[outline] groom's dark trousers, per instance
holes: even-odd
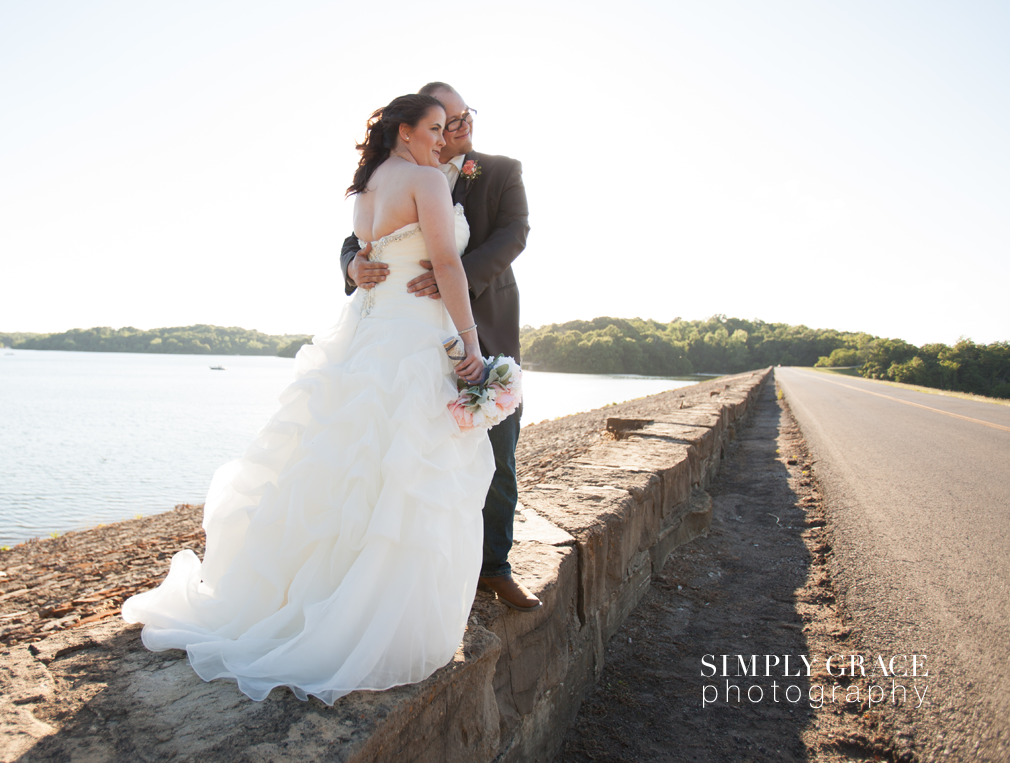
[[[529,230],[527,201],[519,161],[507,157],[468,152],[464,161],[475,160],[481,174],[471,180],[460,176],[453,189],[453,203],[462,203],[470,231],[469,243],[461,259],[467,276],[473,315],[477,324],[481,348],[485,356],[506,355],[521,363],[519,339],[519,294],[511,264],[525,248]],[[508,557],[512,544],[514,514],[518,496],[515,463],[515,449],[519,434],[522,406],[515,414],[488,431],[497,466],[483,511],[484,539],[482,577],[495,577],[511,573]],[[341,258],[346,294],[351,294],[357,287],[347,279],[347,267],[360,248],[353,234],[344,241]]]

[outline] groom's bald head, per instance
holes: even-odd
[[[456,93],[455,89],[446,83],[438,81],[426,83],[417,93],[421,95],[426,95],[438,98],[438,93],[443,92]]]

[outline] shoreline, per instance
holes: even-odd
[[[0,554],[27,542],[35,542],[162,513],[181,503],[199,504],[205,499],[215,468],[240,457],[260,426],[276,408],[262,404],[259,419],[247,421],[248,440],[231,437],[227,448],[215,447],[213,433],[193,444],[185,434],[172,440],[172,467],[159,457],[144,424],[133,429],[133,437],[147,438],[139,443],[144,469],[128,464],[121,468],[99,463],[93,476],[78,462],[81,473],[68,475],[78,487],[76,494],[56,486],[50,491],[50,479],[44,478],[53,455],[40,451],[16,469],[24,476],[0,498],[0,539]],[[533,371],[527,377],[527,390],[531,399],[522,418],[523,430],[547,421],[590,411],[616,400],[627,402],[674,388],[695,386],[714,378],[679,378],[630,375],[572,375]],[[249,365],[277,380],[277,391],[288,381],[285,362],[245,358],[226,363],[241,374],[234,382],[247,385],[250,372],[244,368]],[[202,368],[212,359],[195,357],[173,361],[141,361],[144,368],[183,364],[191,367],[187,375],[212,375]],[[154,486],[138,485],[136,479],[155,469],[160,473]],[[114,365],[136,359],[120,353],[107,353]],[[184,430],[202,429],[191,414],[181,425]],[[234,381],[226,375],[214,376],[215,388],[222,379],[227,387]],[[276,394],[263,392],[260,401],[272,401]],[[115,494],[116,501],[103,501],[101,496]],[[19,454],[12,452],[11,456],[17,465]],[[114,439],[116,432],[108,432],[105,438]]]
[[[188,547],[202,557],[205,543],[202,527],[202,504],[180,504],[169,511],[24,542],[0,553],[0,646],[37,642],[56,632],[84,626],[118,615],[123,601],[130,596],[156,586],[167,573],[172,555]],[[523,493],[612,435],[606,431],[607,417],[645,417],[658,406],[680,405],[691,399],[707,399],[727,386],[724,376],[720,378],[523,427],[516,453],[520,501]]]
[[[151,652],[140,647],[141,627],[121,620],[124,598],[159,584],[176,550],[204,548],[200,505],[183,505],[165,514],[28,544],[0,557],[0,651],[7,657],[3,692],[8,698],[9,752],[43,762],[82,757],[107,760],[190,759],[230,761],[235,759],[379,761],[388,759],[514,761],[551,760],[563,740],[559,731],[570,723],[606,661],[602,650],[674,551],[708,532],[714,511],[710,487],[759,394],[766,394],[770,368],[686,387],[534,425],[522,434],[518,450],[521,506],[517,507],[515,544],[509,557],[519,576],[543,601],[542,611],[518,615],[489,593],[474,592],[465,633],[452,659],[425,680],[379,692],[355,691],[330,708],[283,690],[264,703],[246,702],[232,682],[201,682],[181,651]]]

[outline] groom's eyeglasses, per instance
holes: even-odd
[[[455,118],[448,121],[444,129],[445,132],[455,132],[461,128],[464,121],[469,125],[472,125],[473,117],[477,113],[477,109],[469,109],[459,118]]]

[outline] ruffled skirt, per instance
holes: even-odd
[[[131,598],[122,607],[125,621],[144,623],[143,642],[151,650],[185,649],[195,671],[205,680],[232,678],[249,697],[262,701],[275,686],[288,686],[301,700],[312,694],[328,704],[354,689],[379,690],[424,679],[451,659],[461,640],[474,595],[482,557],[482,509],[495,465],[486,431],[461,432],[445,407],[456,394],[450,363],[442,348],[445,327],[404,317],[360,318],[359,300],[347,305],[338,324],[298,352],[295,380],[281,396],[281,407],[241,458],[217,470],[205,506],[206,555],[202,563],[189,549],[174,556],[168,578],[157,588]]]

